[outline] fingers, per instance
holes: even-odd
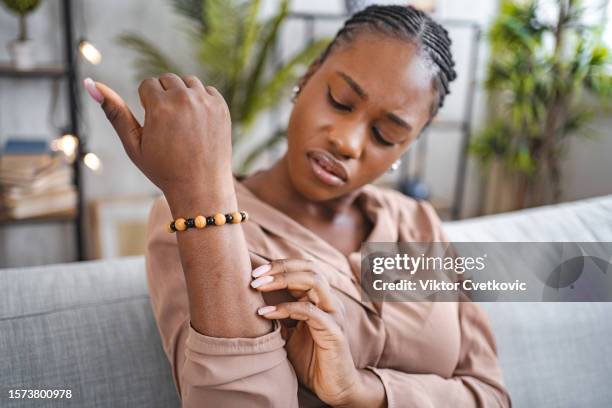
[[[321,308],[324,312],[334,313],[338,311],[338,306],[337,301],[326,278],[319,272],[315,270],[316,266],[315,262],[301,259],[284,259],[271,262],[267,271],[258,268],[253,273],[257,278],[251,282],[251,286],[257,290],[263,292],[267,292],[286,289],[296,298],[307,296],[309,301]]]
[[[312,270],[316,267],[314,261],[303,259],[277,259],[279,260],[274,260],[270,263],[259,267],[252,271],[252,275],[255,279],[260,276],[274,274],[282,272],[293,271],[308,270]]]
[[[188,88],[197,89],[201,90],[206,92],[204,85],[202,83],[196,76],[192,75],[187,75],[189,76],[182,77],[183,81]]]
[[[118,135],[128,155],[132,161],[136,162],[138,153],[140,149],[140,144],[142,132],[142,128],[122,98],[110,88],[99,82],[95,82],[95,88],[99,91],[103,98],[102,107],[106,116]]]
[[[159,77],[159,81],[164,89],[166,90],[186,88],[184,81],[177,75],[172,73],[165,73]]]
[[[214,87],[209,85],[207,86],[205,86],[205,88],[206,92],[212,96],[215,96],[219,98],[223,99],[223,98],[222,94]]]
[[[140,98],[141,104],[145,110],[147,110],[151,101],[159,97],[164,90],[161,84],[157,79],[153,78],[149,78],[142,81],[139,86],[138,91]]]
[[[275,306],[264,306],[258,310],[258,314],[269,320],[280,319],[291,319],[303,321],[311,328],[319,331],[324,330],[336,333],[341,333],[340,329],[333,318],[328,314],[309,302],[287,302],[280,303]]]

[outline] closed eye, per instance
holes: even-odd
[[[331,93],[331,89],[328,85],[327,98],[328,100],[331,105],[335,108],[342,111],[346,112],[350,112],[352,111],[352,107],[341,103],[334,99]]]
[[[392,143],[386,140],[382,137],[382,133],[380,131],[376,126],[372,126],[372,131],[376,140],[380,143],[386,146],[394,146],[395,144],[396,143]]]

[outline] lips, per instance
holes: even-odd
[[[317,164],[326,171],[334,175],[340,179],[345,182],[348,180],[348,174],[346,169],[343,164],[334,158],[331,154],[324,150],[320,149],[315,149],[317,150],[312,150],[307,153],[308,157],[316,161]]]

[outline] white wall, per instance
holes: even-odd
[[[115,37],[126,30],[142,33],[172,55],[180,66],[189,66],[189,45],[180,29],[180,20],[173,16],[168,0],[108,0],[104,1],[84,0],[75,2],[77,35],[84,35],[99,48],[103,55],[103,62],[97,66],[81,63],[81,77],[89,76],[108,84],[124,97],[138,117],[142,119],[132,65],[134,54],[116,44]],[[112,129],[97,105],[88,100],[85,93],[81,92],[88,147],[102,159],[105,171],[99,176],[85,170],[85,199],[128,194],[153,193],[157,190],[129,161]],[[62,132],[47,120],[51,94],[51,83],[40,80],[14,80],[0,79],[0,143],[10,136],[46,135],[51,138]],[[70,226],[16,226],[0,228],[0,267],[70,261],[74,250]],[[605,155],[612,150],[611,137],[599,141],[578,143],[572,149],[566,168],[566,197],[570,199],[608,193],[612,193],[609,176],[612,172],[612,163]],[[451,198],[458,145],[458,132],[440,132],[431,133],[426,160],[427,179],[434,195],[443,199]],[[46,0],[29,20],[31,36],[36,42],[38,56],[41,62],[57,62],[63,59],[59,5],[59,0]],[[439,17],[446,19],[464,19],[487,25],[495,15],[497,0],[439,0]],[[0,9],[0,60],[9,59],[4,44],[14,37],[17,27],[17,20]],[[294,0],[294,10],[340,12],[343,8],[343,2],[330,0]],[[470,164],[465,216],[473,214],[476,208],[478,180],[474,166]],[[457,116],[463,109],[461,91],[455,89],[442,115]],[[476,94],[474,117],[477,123],[484,116],[484,99],[480,88]],[[465,61],[466,41],[456,38],[455,51],[459,61]],[[486,57],[486,47],[481,47],[478,79],[483,79]],[[266,134],[271,118],[262,118],[255,131],[256,135]],[[60,122],[66,116],[62,106],[53,120]],[[273,8],[276,0],[267,0],[265,4],[268,14]],[[295,32],[286,32],[286,43],[293,43]],[[280,113],[280,120],[285,120],[289,107],[287,103]],[[337,26],[325,25],[322,29],[332,35]],[[467,85],[461,77],[455,87],[465,89]],[[600,127],[608,130],[610,124],[605,122]],[[60,96],[63,105],[65,96],[62,92]]]

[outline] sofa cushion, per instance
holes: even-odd
[[[610,381],[612,374],[612,324],[609,319],[612,314],[612,303],[480,303],[489,315],[497,344],[499,361],[502,368],[504,380],[512,399],[514,407],[565,408],[581,407],[598,408],[608,408],[612,406],[612,389]]]
[[[2,407],[176,407],[180,406],[172,380],[168,363],[162,349],[147,292],[143,257],[131,257],[122,259],[0,270],[0,383],[2,387]],[[11,400],[6,398],[9,389],[71,389],[72,398],[61,400]]]
[[[596,407],[607,408],[612,406],[612,388],[609,381],[612,376],[612,320],[612,303],[593,303],[480,303],[489,315],[498,346],[499,361],[502,367],[504,378],[515,407]],[[555,242],[612,242],[612,195],[580,201],[536,208],[473,219],[445,223],[445,229],[452,242]]]
[[[458,242],[555,242],[612,242],[612,195],[608,195],[574,202],[546,206],[458,221],[444,223],[444,228],[451,241]]]

